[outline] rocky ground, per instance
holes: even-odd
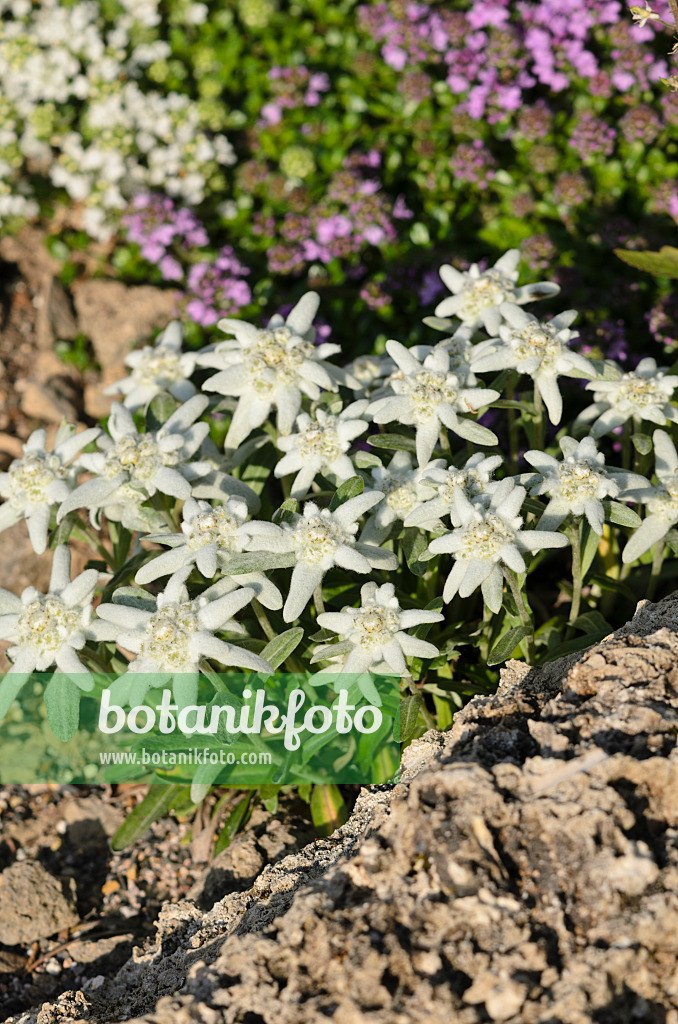
[[[230,866],[212,888],[206,907],[221,888],[222,898],[207,911],[188,898],[162,907],[155,938],[140,946],[116,974],[97,977],[36,1011],[8,1018],[22,1024],[52,1024],[84,1020],[97,1024],[134,1020],[139,1024],[308,1024],[330,1020],[343,1024],[478,1024],[492,1020],[518,1024],[678,1024],[678,597],[640,608],[633,622],[593,649],[534,671],[510,662],[496,696],[475,699],[458,714],[451,734],[429,734],[407,750],[401,784],[362,792],[348,823],[327,840],[316,841],[262,869],[262,838],[244,836],[228,851]],[[291,848],[299,839],[282,827]]]

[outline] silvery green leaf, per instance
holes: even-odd
[[[162,425],[175,413],[180,403],[169,393],[162,391],[155,396],[150,402],[145,415],[145,430],[151,432],[159,430]]]
[[[287,552],[271,553],[263,551],[253,551],[240,553],[232,556],[223,564],[222,569],[224,575],[237,575],[261,571],[269,571],[275,569],[293,567],[297,561],[294,552]]]
[[[68,742],[77,732],[79,723],[80,689],[68,676],[61,674],[54,674],[44,690],[44,699],[49,725],[57,739],[63,742]]]
[[[634,433],[632,436],[632,441],[635,448],[638,453],[643,456],[649,454],[653,447],[652,438],[648,435],[640,433]]]
[[[362,477],[357,476],[353,476],[341,484],[333,496],[329,505],[330,511],[334,511],[343,504],[363,493],[365,485]]]
[[[111,599],[111,603],[139,609],[143,611],[156,612],[156,599],[146,591],[138,587],[130,586],[124,586],[115,590]]]
[[[365,440],[373,447],[382,448],[390,450],[401,450],[416,453],[416,444],[415,439],[399,434],[384,433],[370,436]]]
[[[641,519],[634,510],[619,502],[611,500],[604,500],[603,505],[605,512],[605,519],[609,522],[618,525],[633,528],[638,528],[641,524]]]
[[[305,632],[302,627],[294,627],[284,632],[270,641],[262,651],[261,656],[271,665],[273,669],[277,669],[293,652],[301,641]]]
[[[354,460],[358,469],[365,469],[383,465],[382,460],[377,456],[371,453],[360,450],[355,453]]]

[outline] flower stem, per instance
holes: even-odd
[[[269,641],[275,639],[276,634],[269,620],[263,607],[255,597],[250,604],[254,612],[258,622],[263,632]]]
[[[313,597],[316,611],[316,617],[324,613],[325,609],[322,593],[322,583],[315,589]]]
[[[631,462],[632,450],[631,452],[632,443],[631,439],[632,435],[631,431],[632,427],[632,420],[627,420],[624,424],[622,438],[622,465],[625,470],[630,470],[631,466]]]
[[[570,537],[572,549],[572,579],[573,583],[572,600],[566,639],[570,639],[574,624],[580,613],[583,580],[582,571],[582,521],[580,516],[568,532]]]
[[[527,642],[527,655],[526,660],[528,664],[533,664],[535,659],[534,638],[534,625],[531,612],[526,594],[522,592],[515,573],[504,565],[503,570],[504,576],[509,585],[522,625],[530,629],[530,635],[526,638]]]
[[[541,393],[538,386],[535,381],[534,388],[535,431],[534,446],[537,450],[542,451],[544,447],[544,407]]]
[[[436,723],[435,719],[430,713],[426,707],[422,696],[419,710],[423,720],[428,729],[436,729]],[[421,696],[420,692],[416,686],[411,675],[405,676],[410,694]]]
[[[514,475],[518,473],[518,453],[519,449],[518,438],[518,421],[517,410],[509,407],[508,412],[509,440],[509,472]],[[515,374],[511,373],[506,389],[507,398],[512,401],[515,400]]]
[[[652,566],[650,578],[646,595],[647,600],[653,600],[660,578],[661,570],[666,548],[663,538],[654,546]]]

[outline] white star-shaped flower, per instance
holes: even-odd
[[[197,364],[220,370],[203,385],[203,389],[239,398],[225,441],[225,448],[236,448],[255,429],[263,424],[273,408],[277,409],[278,430],[283,435],[290,434],[301,407],[303,394],[316,401],[322,390],[337,391],[339,383],[357,386],[357,382],[337,367],[323,363],[328,357],[340,351],[339,346],[326,343],[314,346],[315,332],[312,323],[319,304],[319,296],[313,292],[307,292],[285,318],[275,315],[264,330],[245,322],[226,317],[218,322],[219,329],[234,334],[234,339],[219,343],[208,351],[197,356]]]
[[[180,401],[186,401],[197,392],[190,380],[196,364],[196,354],[181,352],[182,328],[178,321],[172,321],[158,337],[154,345],[135,350],[125,358],[125,365],[131,368],[131,374],[106,388],[104,394],[111,395],[124,394],[123,405],[133,411],[144,407],[161,391],[167,391]]]
[[[489,505],[492,494],[499,484],[491,479],[502,462],[501,456],[485,456],[480,452],[469,457],[461,468],[433,463],[424,469],[422,476],[424,482],[438,492],[424,503],[410,512],[405,520],[405,527],[415,526],[431,530],[442,526],[441,519],[445,516],[454,514],[455,504],[455,495],[459,489],[469,501],[485,506]],[[453,525],[459,525],[453,518]]]
[[[94,427],[75,434],[75,427],[62,423],[57,432],[52,452],[46,450],[46,431],[42,429],[34,431],[23,446],[23,455],[12,462],[7,472],[0,474],[0,493],[6,500],[0,508],[0,532],[25,518],[32,547],[37,554],[42,554],[46,548],[51,514],[68,496],[75,486],[79,467],[73,460],[82,449],[100,435],[100,428]]]
[[[669,421],[678,422],[678,412],[671,400],[678,384],[678,376],[669,375],[666,369],[659,369],[655,360],[648,357],[640,361],[635,370],[624,373],[617,368],[617,380],[590,381],[586,389],[594,391],[594,403],[578,417],[577,423],[586,423],[594,419],[590,429],[591,436],[598,438],[610,432],[631,418],[637,423],[649,421],[663,427]]]
[[[336,415],[318,407],[314,420],[308,413],[301,413],[296,420],[297,432],[277,439],[277,447],[286,453],[274,469],[275,476],[279,478],[292,473],[296,473],[290,492],[291,498],[300,498],[306,495],[315,477],[320,473],[336,484],[341,484],[356,473],[353,464],[347,453],[356,437],[365,432],[370,424],[362,418],[369,402],[365,399],[353,403]]]
[[[70,575],[71,553],[67,546],[61,545],[55,548],[48,594],[43,595],[33,587],[26,588],[20,597],[0,588],[0,639],[9,641],[13,645],[7,650],[12,662],[8,675],[29,675],[34,672],[43,672],[53,666],[72,677],[74,682],[83,689],[90,690],[94,682],[78,655],[89,639],[95,643],[116,638],[110,626],[93,618],[92,602],[99,575],[95,569],[86,570],[72,580]]]
[[[568,436],[559,440],[564,459],[558,460],[542,451],[532,450],[525,452],[525,460],[536,469],[541,478],[532,485],[530,492],[534,496],[547,495],[550,500],[539,522],[540,529],[557,530],[568,515],[585,516],[591,527],[597,534],[602,535],[604,522],[604,510],[602,502],[604,498],[615,499],[631,487],[640,487],[647,482],[641,476],[613,467],[606,467],[604,454],[598,452],[595,440],[589,436],[579,442]]]
[[[629,9],[632,15],[633,20],[641,27],[644,27],[648,20],[657,21],[661,21],[661,16],[655,12],[648,2],[646,1],[644,7],[636,6],[631,6]]]
[[[649,485],[630,491],[627,497],[631,500],[644,503],[647,507],[647,516],[626,544],[622,558],[624,563],[633,562],[653,546],[664,538],[671,528],[678,524],[678,453],[669,435],[662,430],[654,430],[653,439],[655,455],[655,471],[658,483],[654,486]]]
[[[170,546],[170,550],[156,556],[136,573],[135,582],[144,585],[163,576],[181,574],[186,567],[196,566],[203,576],[211,580],[219,570],[225,572],[229,557],[246,551],[252,536],[277,536],[279,530],[274,524],[248,519],[247,501],[239,497],[231,497],[225,504],[213,507],[207,502],[188,498],[183,505],[181,533],[176,534],[166,533],[146,536],[144,540]],[[271,609],[282,608],[282,597],[277,587],[261,572],[246,573],[229,576],[226,570],[225,576],[232,582],[232,589],[242,586],[250,587],[263,605]]]
[[[209,401],[206,396],[196,395],[177,409],[158,431],[139,434],[129,410],[116,403],[112,408],[108,426],[111,436],[102,435],[96,440],[101,452],[81,457],[80,464],[96,476],[71,492],[61,506],[58,515],[59,522],[67,513],[79,508],[88,508],[91,514],[100,508],[108,519],[121,522],[130,529],[146,529],[140,518],[139,506],[157,491],[184,500],[191,496],[191,485],[186,476],[193,478],[203,470],[207,474],[212,466],[189,461],[209,432],[209,424],[195,421],[206,409]]]
[[[289,522],[285,522],[278,529],[278,537],[252,538],[251,550],[263,550],[279,552],[294,552],[296,560],[292,575],[289,592],[283,611],[283,618],[287,623],[299,617],[329,569],[336,566],[361,574],[369,573],[372,568],[395,569],[398,561],[394,554],[376,546],[355,542],[360,517],[383,498],[382,492],[367,491],[339,505],[334,511],[321,509],[313,502],[306,502],[302,515],[295,514]]]
[[[422,362],[409,350],[398,341],[387,341],[387,350],[397,364],[401,372],[392,376],[389,383],[391,394],[373,401],[368,410],[376,423],[382,424],[397,421],[416,427],[416,448],[419,465],[424,467],[428,463],[440,434],[441,427],[445,426],[459,436],[480,444],[496,444],[498,439],[493,432],[474,421],[464,418],[461,414],[474,413],[499,398],[497,390],[465,386],[458,376],[450,371],[450,358],[446,349],[437,346]]]
[[[501,312],[507,322],[499,327],[499,337],[476,346],[476,356],[472,363],[474,372],[497,371],[514,367],[519,373],[531,376],[543,399],[551,422],[557,424],[562,418],[562,397],[559,390],[557,379],[561,375],[589,378],[597,376],[595,368],[589,360],[569,348],[569,341],[577,337],[579,332],[568,330],[577,313],[570,309],[547,321],[541,321],[512,303],[501,305]]]
[[[241,588],[224,596],[214,596],[214,588],[210,588],[194,600],[190,600],[184,582],[186,573],[173,576],[162,593],[157,596],[155,611],[120,603],[101,604],[96,613],[105,621],[118,627],[117,643],[124,649],[137,655],[127,671],[152,676],[154,685],[169,677],[184,677],[179,680],[173,678],[174,696],[183,706],[196,702],[200,658],[210,659],[224,666],[232,666],[269,674],[273,671],[268,662],[245,648],[227,642],[215,636],[215,631],[244,635],[245,629],[233,619],[234,615],[252,600],[255,595],[253,588]],[[136,696],[150,683],[150,679],[144,681]]]
[[[388,534],[392,523],[398,520],[404,521],[415,510],[434,495],[435,489],[425,481],[432,468],[444,465],[443,460],[437,460],[423,467],[414,467],[411,454],[404,451],[397,451],[387,467],[379,466],[372,470],[372,479],[375,489],[384,493],[384,497],[371,511],[370,517],[361,536],[363,542],[380,544]]]
[[[455,495],[455,516],[460,525],[447,534],[430,542],[429,549],[433,554],[451,553],[456,561],[444,585],[443,600],[448,603],[458,592],[461,597],[469,597],[480,585],[486,606],[495,614],[499,613],[503,598],[502,565],[517,573],[526,572],[523,552],[535,552],[544,548],[565,547],[568,542],[564,535],[539,529],[522,531],[523,518],[519,514],[526,492],[508,477],[498,485],[487,508],[471,503],[459,489]]]
[[[435,311],[438,317],[456,316],[465,326],[473,328],[482,325],[492,335],[497,335],[502,319],[500,309],[501,305],[508,302],[518,305],[558,294],[560,287],[554,283],[544,282],[518,287],[516,283],[518,279],[519,250],[513,249],[504,254],[491,269],[481,272],[477,264],[473,264],[467,272],[462,272],[446,264],[439,269],[440,277],[453,294],[439,303]]]
[[[343,640],[339,643],[316,647],[312,661],[341,658],[341,673],[380,672],[396,672],[402,675],[409,675],[405,657],[435,658],[440,652],[433,644],[409,635],[407,631],[421,624],[443,621],[443,614],[426,610],[403,610],[400,606],[393,584],[387,583],[378,588],[375,582],[369,582],[361,588],[361,608],[346,607],[340,613],[328,612],[320,614],[317,621],[320,626],[338,634]]]

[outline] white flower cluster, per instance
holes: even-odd
[[[140,82],[146,68],[169,57],[171,47],[157,35],[162,15],[159,0],[116,0],[112,5],[94,0],[65,5],[59,0],[0,0],[0,225],[11,218],[35,216],[37,207],[28,184],[31,174],[46,175],[56,187],[64,188],[71,199],[83,204],[82,225],[91,236],[105,239],[111,232],[115,214],[125,208],[130,195],[139,190],[160,189],[191,204],[202,201],[207,183],[221,166],[234,163],[234,151],[226,138],[204,130],[198,105],[182,94],[142,88]]]
[[[342,672],[395,671],[407,677],[413,659],[437,658],[438,646],[408,631],[443,621],[439,608],[418,609],[380,574],[406,570],[425,575],[427,602],[444,573],[443,602],[468,598],[480,587],[487,610],[499,614],[507,581],[515,601],[519,580],[530,571],[533,553],[565,547],[584,522],[600,537],[607,517],[631,527],[639,520],[621,501],[647,505],[647,517],[626,542],[623,561],[634,562],[678,525],[678,455],[668,432],[654,431],[656,481],[606,464],[595,439],[618,427],[650,421],[664,427],[678,418],[672,399],[678,380],[645,358],[632,373],[588,360],[573,350],[572,311],[541,321],[520,308],[529,299],[555,294],[555,285],[516,286],[517,253],[508,253],[491,271],[441,271],[456,296],[439,305],[437,314],[454,314],[462,324],[438,316],[426,322],[446,335],[436,344],[408,348],[393,339],[386,343],[387,355],[358,359],[343,369],[328,361],[340,348],[317,342],[313,322],[320,298],[309,291],[285,317],[275,315],[264,328],[227,318],[218,325],[229,336],[199,353],[182,353],[180,325],[171,323],[153,346],[136,350],[126,360],[131,374],[110,389],[124,400],[112,408],[107,432],[61,427],[50,451],[44,431],[36,431],[0,480],[0,531],[25,518],[34,550],[44,552],[51,530],[78,524],[81,532],[106,520],[113,545],[126,528],[135,562],[126,568],[127,583],[92,614],[97,571],[88,570],[71,583],[67,547],[57,547],[50,593],[25,592],[22,599],[0,590],[0,637],[10,640],[15,675],[55,665],[68,673],[87,668],[87,645],[114,638],[130,658],[126,691],[143,695],[143,673],[178,675],[175,697],[189,703],[195,698],[198,672],[205,662],[269,672],[261,641],[233,619],[247,605],[270,641],[269,611],[281,623],[314,622],[325,631],[305,656]],[[595,401],[578,422],[594,424],[588,437],[559,436],[562,459],[533,447],[524,456],[534,472],[512,477],[500,453],[468,450],[466,444],[499,445],[498,437],[477,417],[499,400],[501,371],[533,377],[536,401],[504,404],[527,411],[527,424],[540,417],[539,393],[554,424],[561,420],[560,376],[590,377]],[[209,406],[231,413],[222,455],[209,438]],[[356,576],[365,581],[360,593],[341,606]],[[287,498],[274,514],[271,485]],[[487,387],[476,375],[497,370],[500,376]],[[153,2],[133,11],[152,22]],[[475,337],[481,324],[492,337]],[[378,430],[392,423],[395,436]],[[451,566],[434,560],[451,555]]]

